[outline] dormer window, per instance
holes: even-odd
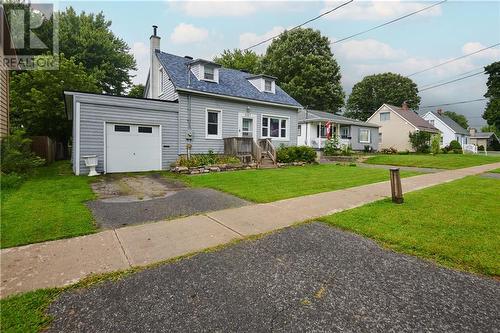
[[[276,78],[268,75],[260,74],[262,75],[258,75],[247,77],[247,80],[257,89],[261,92],[276,94],[276,84],[275,82]]]
[[[272,81],[267,79],[263,82],[265,82],[265,91],[268,92],[272,92]]]
[[[214,67],[206,64],[204,66],[204,78],[205,80],[209,80],[214,81],[215,76],[214,73]]]

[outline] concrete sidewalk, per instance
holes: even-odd
[[[315,218],[359,206],[390,196],[390,182],[386,181],[337,191],[321,193],[263,204],[252,205],[212,212],[202,215],[123,228],[85,236],[0,250],[0,282],[0,298],[11,294],[49,287],[58,287],[71,284],[89,275],[126,269],[135,266],[141,266],[199,251],[238,239],[283,228],[305,220]],[[471,175],[483,173],[500,167],[500,163],[486,165],[409,177],[402,180],[403,191],[408,192],[455,180]]]

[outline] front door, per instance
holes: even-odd
[[[239,121],[238,136],[243,137],[254,137],[255,139],[256,133],[256,121],[255,116],[252,115],[248,116],[240,113],[239,117]]]

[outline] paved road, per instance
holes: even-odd
[[[211,189],[202,189],[188,188],[178,190],[165,197],[150,200],[126,202],[108,202],[100,200],[92,201],[87,204],[92,211],[100,227],[107,228],[117,228],[128,225],[174,218],[175,217],[192,215],[205,212],[244,206],[249,204],[249,202],[228,194]]]
[[[107,282],[89,289],[64,294],[48,310],[55,318],[50,332],[195,332],[208,331],[233,332],[304,331],[333,332],[350,331],[359,332],[452,331],[457,332],[494,331],[500,327],[500,283],[494,280],[438,267],[428,262],[382,249],[370,240],[317,223],[283,230],[256,241],[246,241],[217,252],[201,254],[191,258],[138,273],[117,282]]]

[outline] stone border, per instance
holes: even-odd
[[[231,171],[244,170],[257,169],[260,167],[255,163],[251,163],[247,164],[227,164],[213,165],[197,167],[189,167],[179,166],[173,167],[170,171],[175,173],[182,174],[200,174],[214,172],[220,172]],[[303,166],[308,163],[302,162],[293,162],[291,163],[277,163],[278,168],[289,166]]]

